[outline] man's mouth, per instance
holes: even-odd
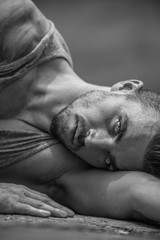
[[[75,117],[74,123],[70,130],[69,131],[70,138],[70,142],[72,150],[77,151],[78,151],[80,147],[84,146],[84,140],[86,136],[87,131],[86,128],[85,122],[83,118],[80,116],[76,114]]]
[[[68,133],[67,141],[69,142],[66,142],[67,147],[69,144],[69,147],[73,147],[75,135],[77,129],[78,123],[78,118],[76,114],[74,117],[74,118],[71,119],[68,127],[69,128]]]

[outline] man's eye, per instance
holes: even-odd
[[[118,121],[117,121],[114,127],[114,134],[117,135],[121,130],[121,124],[120,120]]]
[[[105,160],[105,164],[107,168],[111,165],[111,158],[109,152]]]
[[[108,154],[105,160],[105,165],[107,170],[111,171],[115,171],[119,169],[114,165],[114,164],[112,160],[112,157],[109,151]]]
[[[113,169],[111,157],[110,153],[109,152],[105,160],[106,169],[112,171],[113,171]]]

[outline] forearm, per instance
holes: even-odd
[[[114,173],[101,170],[84,170],[76,172],[67,174],[61,179],[60,183],[63,199],[58,199],[61,203],[66,205],[74,210],[78,213],[86,215],[90,215],[102,217],[106,217],[118,219],[135,219],[135,215],[140,220],[145,218],[154,221],[160,221],[160,184],[159,180],[147,174],[134,172],[116,172]]]
[[[59,195],[64,197],[55,200],[71,208],[75,211],[80,214],[120,219],[126,219],[131,217],[130,193],[128,185],[124,183],[127,182],[126,178],[128,178],[126,173],[118,172],[115,174],[102,170],[84,170],[80,171],[74,172],[64,175],[61,179],[58,184],[60,186],[59,193],[62,192]]]

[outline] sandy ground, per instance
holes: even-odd
[[[0,240],[9,240],[7,239],[17,240],[23,239],[24,240],[41,240],[41,239],[70,240],[92,239],[103,240],[105,239],[110,240],[119,240],[123,239],[134,240],[139,239],[144,240],[156,240],[160,239],[160,235],[159,226],[136,223],[124,221],[120,221],[103,218],[88,217],[76,215],[74,218],[61,219],[57,218],[52,218],[46,219],[26,216],[10,215],[0,215]]]

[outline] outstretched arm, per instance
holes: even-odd
[[[138,218],[140,220],[145,218],[149,220],[160,222],[160,181],[154,177],[144,173],[136,172],[109,172],[101,170],[91,169],[87,169],[85,170],[80,170],[66,174],[58,180],[58,185],[62,187],[60,187],[61,194],[59,195],[63,198],[57,200],[81,214],[99,216],[120,219],[133,219]],[[64,197],[62,197],[64,193]]]

